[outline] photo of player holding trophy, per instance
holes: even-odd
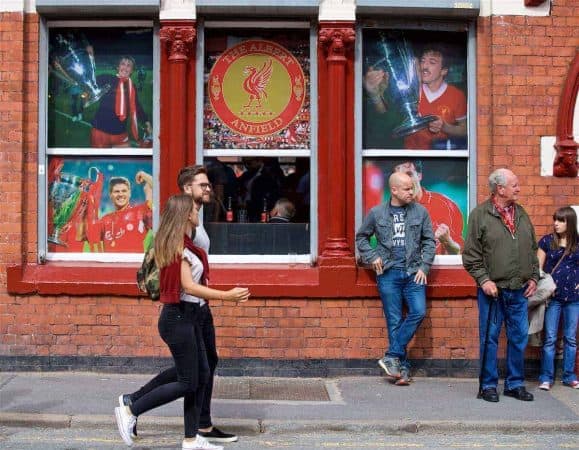
[[[409,30],[368,30],[364,32],[363,99],[363,148],[430,150],[467,150],[466,51],[466,33],[458,33]]]
[[[149,158],[116,158],[112,159],[94,158],[83,160],[67,157],[56,156],[49,159],[48,206],[48,246],[50,252],[61,253],[112,253],[142,253],[152,238],[152,219],[153,179],[151,175],[151,163]]]
[[[152,135],[153,91],[153,32],[151,28],[77,28],[51,28],[49,34],[48,81],[48,147],[57,148],[151,148],[153,143]]]

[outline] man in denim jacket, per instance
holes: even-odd
[[[421,205],[414,202],[414,192],[412,179],[406,173],[396,172],[389,177],[389,186],[391,194],[390,202],[379,205],[372,208],[356,235],[356,244],[363,262],[371,265],[377,275],[377,284],[387,324],[389,345],[384,357],[378,361],[388,376],[393,377],[397,385],[408,385],[410,381],[409,366],[406,349],[425,316],[426,308],[426,290],[427,276],[435,255],[435,240],[431,220],[425,208]],[[377,247],[373,249],[369,241],[372,235],[376,235]],[[407,316],[402,318],[403,302],[407,307]]]

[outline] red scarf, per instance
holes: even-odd
[[[208,285],[209,277],[209,267],[207,253],[201,248],[195,245],[189,236],[185,235],[184,239],[184,243],[185,247],[198,257],[202,263],[203,267],[203,272],[201,276],[201,284]]]
[[[127,116],[129,116],[132,137],[138,141],[139,139],[137,123],[136,94],[131,78],[123,78],[119,77],[119,81],[116,88],[115,109],[115,113],[120,121],[123,122],[127,120]],[[129,104],[127,109],[127,105],[125,91],[125,84],[127,84]]]
[[[504,224],[513,236],[515,235],[515,205],[513,204],[507,206],[503,208],[503,207],[499,206],[497,202],[495,197],[493,195],[492,200],[493,205],[499,214]]]

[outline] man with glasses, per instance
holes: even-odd
[[[198,323],[199,322],[204,342],[210,369],[210,376],[204,394],[201,406],[201,413],[198,433],[208,441],[222,443],[238,441],[237,435],[224,432],[212,425],[210,408],[215,370],[218,362],[218,357],[216,347],[215,329],[212,315],[208,302],[201,307]],[[182,193],[191,195],[198,210],[211,201],[212,193],[212,185],[209,181],[205,167],[201,165],[192,165],[181,169],[177,178],[177,183]],[[172,382],[177,380],[176,368],[172,367],[161,373],[139,390],[132,394],[122,395],[119,400],[122,405],[130,406],[131,403],[158,386]],[[201,222],[195,229],[193,241],[196,246],[201,247],[208,255],[210,244],[210,239]],[[132,434],[136,438],[136,424]]]

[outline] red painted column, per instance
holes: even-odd
[[[579,146],[577,140],[573,136],[573,122],[575,105],[578,100],[579,86],[579,51],[577,51],[568,73],[567,80],[562,93],[560,101],[557,119],[557,127],[555,148],[557,152],[554,162],[553,171],[554,176],[561,177],[577,177],[578,173],[577,153]]]
[[[327,115],[320,120],[320,132],[326,134],[324,138],[320,138],[319,159],[319,180],[320,203],[324,202],[326,206],[320,209],[320,224],[328,228],[319,236],[326,236],[321,249],[321,259],[328,258],[353,257],[353,252],[347,240],[347,196],[346,170],[348,145],[346,127],[348,122],[346,78],[347,59],[346,53],[355,40],[354,24],[350,22],[346,23],[326,23],[320,22],[319,40],[325,53],[325,68],[319,72],[325,74],[325,88],[321,94],[320,114]]]
[[[177,192],[176,178],[179,170],[188,163],[187,150],[189,141],[188,136],[193,135],[195,130],[188,130],[188,114],[195,114],[195,110],[189,112],[187,106],[188,95],[190,88],[194,93],[194,86],[188,86],[187,71],[190,58],[194,57],[194,47],[196,36],[195,21],[166,21],[161,23],[160,40],[163,45],[161,67],[161,146],[160,169],[160,201],[162,206],[172,193]]]

